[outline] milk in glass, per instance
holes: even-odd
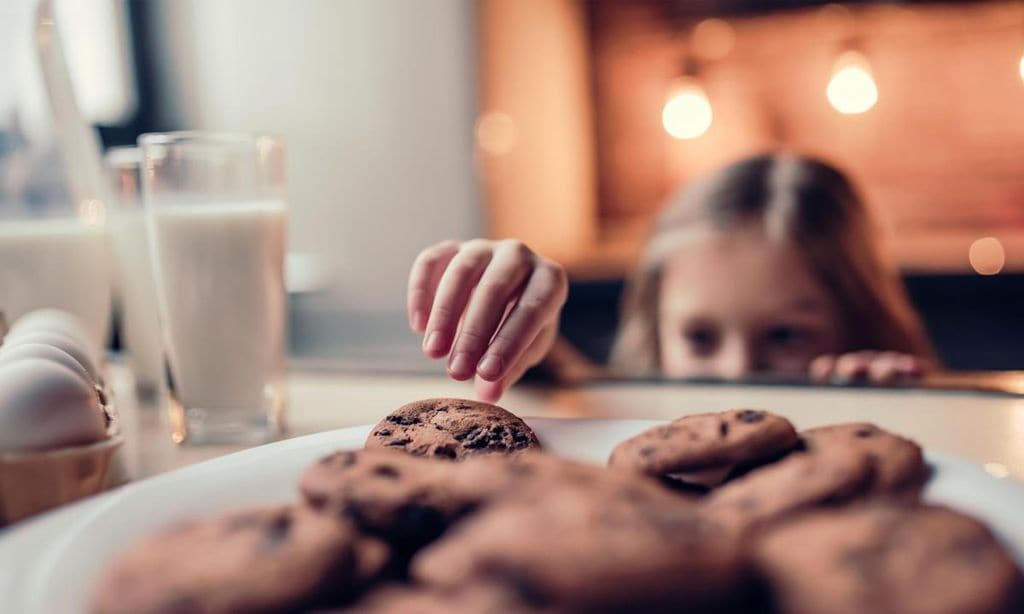
[[[159,391],[163,383],[164,374],[163,354],[158,307],[145,213],[141,208],[127,208],[118,211],[111,225],[119,264],[119,291],[123,344],[130,360],[138,391],[147,399]]]
[[[79,317],[90,333],[95,351],[104,346],[108,335],[111,305],[112,261],[107,233],[104,225],[90,222],[77,218],[3,220],[0,224],[0,309],[10,323],[22,315],[37,308],[56,308],[65,310]]]
[[[235,415],[242,424],[261,414],[252,410],[266,408],[272,417],[284,401],[282,387],[286,316],[286,297],[283,265],[286,233],[286,207],[283,201],[269,200],[225,203],[164,204],[149,211],[161,316],[163,320],[172,396],[189,415],[187,419],[210,423],[211,428],[230,423]]]

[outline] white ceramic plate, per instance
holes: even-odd
[[[316,434],[262,446],[177,470],[58,510],[0,532],[0,603],[4,612],[72,614],[85,611],[91,586],[111,557],[137,539],[173,521],[240,507],[291,501],[297,499],[296,482],[301,471],[314,460],[336,449],[361,447],[370,427],[363,426]],[[924,497],[972,514],[988,523],[1024,564],[1024,486],[1014,481],[997,479],[966,461],[939,454],[926,455],[935,470]],[[649,420],[583,420],[527,419],[549,449],[566,456],[603,464],[614,444],[657,423]]]

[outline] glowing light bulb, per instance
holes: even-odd
[[[878,99],[878,91],[866,58],[860,53],[852,51],[841,54],[836,63],[834,72],[827,86],[826,93],[829,103],[839,112],[845,114],[861,114],[874,107]]]
[[[673,87],[662,111],[662,124],[667,133],[677,139],[684,140],[698,138],[707,132],[713,121],[712,107],[702,87],[696,82],[690,79],[686,79],[679,82]]]

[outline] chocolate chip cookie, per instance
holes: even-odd
[[[181,524],[146,540],[124,553],[106,573],[91,608],[96,614],[127,613],[135,614],[171,612],[224,613],[295,610],[311,606],[340,604],[357,596],[361,589],[383,569],[388,557],[387,549],[381,542],[363,537],[351,526],[302,506],[286,506],[231,513],[217,518]]]
[[[501,584],[531,607],[549,607],[561,612],[678,611],[686,606],[702,612],[719,607],[743,594],[743,574],[738,545],[729,532],[655,483],[639,478],[631,488],[611,490],[587,487],[550,489],[543,498],[509,496],[464,519],[440,540],[420,552],[412,561],[411,575],[425,586],[448,590],[479,583]]]
[[[399,408],[387,416],[374,427],[366,442],[366,448],[389,448],[420,456],[430,456],[452,460],[460,460],[470,456],[493,453],[507,454],[540,447],[540,443],[531,428],[517,416],[495,405],[469,400],[442,398],[413,402]]]
[[[324,458],[307,469],[300,479],[300,491],[311,506],[336,516],[350,519],[363,530],[382,537],[404,550],[411,550],[436,538],[457,518],[472,510],[484,495],[483,490],[456,478],[461,466],[435,457],[416,457],[386,449],[337,452]]]
[[[935,506],[900,506],[890,502],[875,503],[826,512],[816,511],[801,515],[772,528],[755,542],[754,558],[775,596],[779,611],[787,614],[850,613],[907,614],[1006,613],[1024,611],[1022,596],[1022,577],[1012,558],[981,523],[955,511]]]
[[[337,451],[307,469],[300,479],[300,489],[306,501],[314,508],[352,521],[363,530],[381,537],[403,551],[411,551],[437,538],[455,521],[486,503],[506,496],[543,497],[550,489],[581,488],[602,488],[609,490],[632,487],[638,478],[536,451],[511,456],[497,455],[476,456],[458,464],[432,457],[417,457],[390,450]]]
[[[884,430],[870,423],[851,423],[814,428],[804,431],[801,435],[807,447],[812,449],[829,446],[851,446],[866,452],[873,464],[874,472],[871,489],[872,493],[904,493],[913,494],[924,482],[928,474],[920,446],[909,440]]]
[[[726,480],[731,473],[745,470],[778,458],[797,446],[800,441],[795,430],[786,418],[760,410],[738,409],[723,412],[691,415],[654,427],[619,444],[613,451],[608,466],[627,469],[650,476],[666,477],[713,487]]]
[[[395,586],[378,589],[344,612],[367,614],[449,614],[462,612],[476,614],[542,614],[553,611],[531,607],[523,603],[509,591],[499,586],[477,584],[450,590],[441,590],[418,587]]]
[[[867,454],[855,448],[835,446],[809,451],[794,452],[781,461],[758,469],[723,486],[710,494],[703,504],[704,510],[717,520],[741,532],[760,526],[805,508],[841,503],[865,492],[872,476],[872,464]]]

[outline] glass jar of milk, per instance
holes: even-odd
[[[104,182],[96,133],[85,121],[75,101],[50,0],[0,3],[0,308],[9,323],[28,311],[44,307],[59,308],[76,314],[88,327],[97,351],[107,339],[111,309],[112,264],[105,222],[105,208],[109,190]]]

